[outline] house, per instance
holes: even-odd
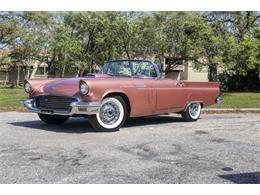
[[[208,71],[205,67],[199,70],[196,69],[193,62],[191,61],[187,62],[189,63],[184,63],[183,61],[179,61],[177,62],[172,60],[172,58],[171,58],[166,55],[165,55],[163,59],[162,65],[162,69],[165,70],[168,65],[171,65],[171,68],[166,72],[168,72],[165,76],[166,78],[170,78],[178,80],[200,81],[209,81],[208,78]],[[155,61],[155,57],[154,57],[150,59],[154,61]]]
[[[24,79],[31,78],[40,78],[55,77],[59,77],[61,73],[57,72],[51,73],[47,73],[48,64],[35,60],[24,60],[24,61],[11,64],[9,61],[8,64],[0,64],[0,83],[12,83],[17,85],[23,82]],[[169,56],[165,56],[163,60],[162,67],[164,71],[168,65],[172,65],[170,69],[167,72],[166,78],[170,78],[179,80],[200,81],[208,81],[208,72],[206,68],[202,68],[201,70],[197,70],[194,66],[193,61],[189,61],[187,64],[182,61],[177,62],[172,60]],[[76,70],[72,72],[74,73],[66,71],[66,77],[73,77],[77,74],[74,74]],[[2,51],[0,54],[0,58],[8,54]],[[150,60],[155,61],[155,56],[149,58]]]
[[[171,67],[168,74],[165,76],[168,78],[172,78],[178,80],[199,81],[209,81],[208,78],[208,72],[207,68],[202,68],[201,70],[197,70],[194,66],[194,64],[192,61],[188,61],[190,62],[184,64],[184,63],[176,65]],[[167,66],[167,64],[164,65]]]
[[[18,84],[23,82],[25,80],[23,79],[32,78],[47,78],[47,69],[48,65],[46,63],[33,59],[29,59],[18,62],[12,62],[12,61],[9,57],[9,51],[7,50],[4,50],[0,51],[0,59],[7,59],[5,60],[0,61],[0,83],[12,83],[18,85]]]

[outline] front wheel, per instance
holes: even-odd
[[[185,111],[181,112],[181,115],[184,120],[190,122],[190,121],[194,121],[198,120],[199,116],[200,118],[201,110],[201,104],[199,103],[191,103],[187,108]]]
[[[90,123],[95,130],[101,132],[106,132],[117,131],[124,123],[127,117],[127,109],[126,104],[121,96],[114,96],[114,97],[110,97],[106,98],[102,101],[102,105],[98,114],[94,115],[90,115],[88,118]]]
[[[68,120],[69,117],[65,116],[57,115],[50,115],[42,114],[38,113],[39,118],[44,122],[48,124],[61,124]]]

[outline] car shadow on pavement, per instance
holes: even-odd
[[[24,127],[33,129],[42,130],[61,133],[92,133],[96,131],[91,127],[91,126],[87,119],[83,118],[72,118],[63,124],[55,125],[46,124],[43,122],[39,120],[28,121],[14,122],[9,123],[9,124],[20,127]],[[163,124],[177,122],[183,122],[183,119],[179,117],[175,117],[171,116],[162,115],[160,116],[143,117],[133,118],[127,120],[123,128],[126,129],[130,127],[144,126],[146,125]]]
[[[40,120],[27,121],[15,122],[8,123],[15,126],[28,128],[38,130],[42,130],[60,133],[91,133],[95,132],[94,130],[88,122],[89,121],[83,118],[71,118],[63,124],[54,125],[48,124],[45,123]]]
[[[142,117],[132,118],[128,119],[125,124],[124,127],[133,127],[140,126],[151,125],[162,124],[171,123],[180,122],[184,122],[184,121],[181,117],[168,115],[160,115],[156,116]]]
[[[260,172],[251,172],[247,173],[231,174],[223,175],[219,175],[219,177],[226,179],[234,183],[239,184],[260,184]]]

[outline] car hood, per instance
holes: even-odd
[[[49,83],[43,85],[45,86],[42,86],[42,92],[45,94],[65,95],[66,96],[76,96],[79,90],[79,81],[82,79],[78,78],[73,78],[71,79],[61,79],[54,81],[53,81]]]
[[[80,80],[94,80],[111,78],[111,76],[102,74],[89,74],[85,77],[71,78],[49,79],[41,80],[29,80],[30,83],[35,87],[33,93],[30,95],[33,96],[45,94],[59,95],[70,96],[78,96],[79,94],[79,84]],[[38,84],[41,83],[43,84]]]

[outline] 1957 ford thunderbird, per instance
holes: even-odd
[[[89,74],[85,77],[74,78],[64,79],[66,78],[52,79],[33,79],[25,80],[24,85],[24,89],[29,95],[28,99],[22,100],[25,107],[30,111],[38,114],[39,118],[43,121],[49,124],[59,124],[63,123],[71,117],[87,117],[93,128],[97,131],[116,131],[122,126],[128,117],[136,117],[163,114],[166,113],[177,113],[181,115],[185,121],[196,121],[200,116],[202,107],[208,106],[217,103],[222,100],[218,96],[220,93],[220,83],[216,82],[189,82],[163,78],[159,66],[151,61],[141,60],[114,60],[106,63],[97,74]]]

